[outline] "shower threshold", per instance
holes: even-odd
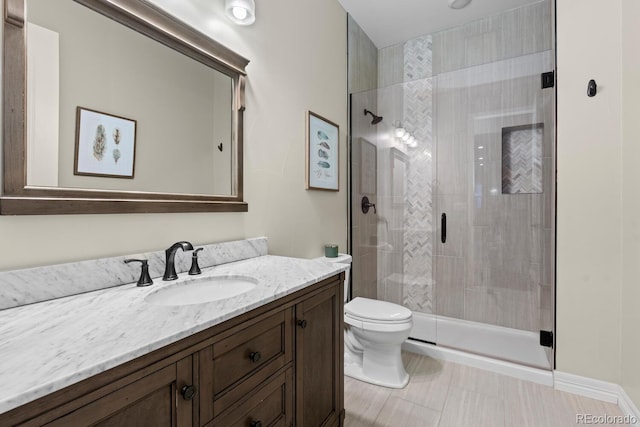
[[[467,353],[508,363],[522,365],[551,372],[552,369],[547,356],[547,349],[539,345],[539,336],[536,332],[525,331],[470,321],[428,314],[413,312],[414,325],[410,339],[415,345],[436,347],[441,350],[445,348],[463,353]]]

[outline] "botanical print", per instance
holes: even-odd
[[[84,108],[77,107],[77,123],[75,161],[74,175],[83,175],[125,178],[133,178],[134,173],[135,153],[136,121]]]
[[[113,135],[114,141],[116,145],[120,143],[121,137],[121,132],[119,128],[115,128],[113,132]]]
[[[308,157],[308,188],[312,188],[332,190],[338,190],[338,170],[339,152],[338,154],[339,129],[337,125],[309,111],[308,116],[308,145],[307,149]]]
[[[104,125],[100,124],[97,127],[93,147],[93,156],[100,162],[103,158],[106,145],[106,137]]]

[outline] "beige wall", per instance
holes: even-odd
[[[164,248],[176,240],[185,239],[199,243],[258,236],[268,236],[270,253],[301,257],[315,257],[323,254],[323,244],[330,242],[339,244],[342,251],[346,248],[347,220],[346,147],[346,14],[336,0],[270,0],[268,4],[258,3],[257,22],[251,27],[234,26],[221,15],[222,2],[194,2],[184,8],[200,6],[200,10],[189,10],[191,22],[199,18],[199,28],[249,59],[247,106],[245,117],[245,198],[249,205],[249,213],[213,214],[97,215],[0,217],[0,234],[3,244],[0,250],[0,269],[4,270]],[[305,191],[305,113],[308,108],[340,125],[340,192]],[[176,1],[163,0],[167,7],[176,7]]]
[[[557,370],[621,384],[636,406],[640,406],[640,337],[638,333],[640,290],[638,283],[640,276],[640,169],[637,162],[640,157],[640,85],[640,58],[637,53],[640,37],[637,23],[640,19],[640,4],[635,0],[557,0],[558,82],[558,108],[557,317]],[[592,77],[598,84],[598,95],[593,98],[586,97],[586,84]]]
[[[558,198],[557,369],[593,378],[620,383],[636,405],[640,405],[640,336],[637,329],[640,319],[639,302],[640,252],[640,169],[637,162],[640,157],[640,107],[639,96],[640,60],[636,52],[640,37],[637,23],[640,18],[640,4],[633,0],[593,0],[578,2],[566,0],[558,0]],[[598,95],[592,99],[585,96],[586,84],[592,77],[598,84]]]
[[[637,329],[640,319],[639,301],[640,253],[640,169],[637,162],[640,157],[640,107],[639,96],[640,60],[636,52],[640,37],[637,23],[640,18],[640,6],[636,0],[585,0],[581,1],[557,0],[558,82],[558,135],[557,366],[558,370],[621,384],[636,405],[640,405],[640,336]],[[592,77],[598,84],[598,95],[593,98],[586,97],[586,84]]]
[[[607,381],[620,383],[621,337],[621,320],[622,200],[621,145],[620,34],[621,0],[557,0],[557,132],[558,171],[557,198],[557,370]],[[591,98],[586,96],[587,82],[594,78],[599,86],[598,96]]]
[[[636,405],[640,407],[640,369],[638,365],[640,358],[640,334],[638,330],[640,323],[640,310],[638,306],[640,299],[640,171],[638,165],[640,157],[640,58],[637,51],[640,44],[640,30],[638,26],[640,19],[640,3],[636,0],[622,0],[622,88],[623,186],[623,259],[622,282],[622,366],[621,377],[623,386]]]

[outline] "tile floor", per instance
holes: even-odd
[[[624,416],[617,405],[558,391],[549,387],[478,369],[407,352],[403,354],[406,369],[412,378],[405,389],[398,390],[375,386],[345,376],[345,387],[346,427],[380,427],[384,426],[403,427],[556,427],[583,425],[578,423],[577,414]]]

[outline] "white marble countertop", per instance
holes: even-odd
[[[272,256],[268,255],[209,268],[199,276],[189,276],[183,273],[177,281],[167,282],[155,277],[153,286],[141,287],[130,284],[0,311],[0,382],[6,386],[0,388],[0,414],[155,350],[303,288],[345,270],[346,266],[321,261]],[[183,306],[157,306],[144,301],[145,297],[161,288],[177,283],[209,276],[242,275],[257,279],[258,285],[247,293],[221,301]]]

